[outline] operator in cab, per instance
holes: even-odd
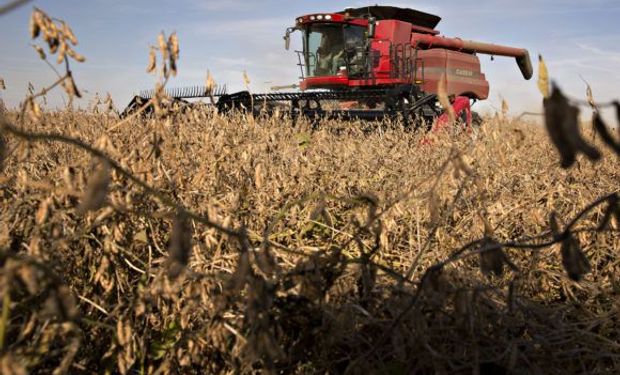
[[[325,28],[321,39],[320,46],[317,50],[317,63],[315,72],[315,76],[336,75],[340,66],[345,65],[344,54],[344,45],[342,39],[342,30],[335,28]]]

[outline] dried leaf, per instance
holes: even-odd
[[[0,357],[0,372],[4,375],[27,375],[28,373],[21,360],[15,356],[11,354],[11,351],[7,351],[2,355]]]
[[[34,115],[34,116],[37,120],[41,118],[42,114],[41,108],[37,102],[33,100],[32,103],[32,111]]]
[[[114,103],[110,93],[108,92],[104,100],[104,102],[107,111],[113,111],[114,109]]]
[[[57,63],[60,64],[63,62],[67,53],[67,47],[68,49],[66,42],[63,40],[61,40],[60,43],[60,47],[58,51],[57,59]]]
[[[453,160],[455,167],[469,176],[473,176],[475,174],[474,173],[470,166],[465,161],[461,155],[457,155]]]
[[[361,204],[368,205],[368,212],[366,225],[368,226],[376,220],[376,214],[378,207],[379,202],[379,198],[374,194],[369,192],[358,195],[360,196],[356,197],[356,198]]]
[[[604,212],[603,217],[600,221],[597,227],[597,231],[602,231],[606,229],[610,222],[613,215],[620,210],[620,207],[618,197],[615,195],[610,198],[610,199],[606,208]]]
[[[601,156],[600,152],[595,148],[589,145],[581,136],[578,123],[578,116],[579,112],[578,108],[571,106],[560,90],[554,84],[552,93],[550,97],[544,100],[545,114],[545,123],[548,134],[551,140],[560,154],[562,168],[568,168],[574,164],[578,152],[582,152],[592,160],[598,160]]]
[[[25,108],[24,109],[27,114],[29,117],[33,122],[37,122],[41,119],[42,113],[40,107],[36,101],[35,101],[32,97],[32,96],[27,98],[24,104]]]
[[[461,169],[455,161],[453,158],[452,163],[454,167],[452,177],[456,180],[460,180],[461,178]]]
[[[594,111],[598,111],[598,108],[595,102],[593,97],[593,93],[590,85],[586,82],[587,89],[586,90],[586,97],[589,104]]]
[[[31,15],[29,23],[29,28],[31,39],[34,39],[38,37],[40,33],[41,28],[40,27],[40,15],[39,15],[37,10],[35,9]]]
[[[206,92],[210,95],[213,91],[215,87],[215,82],[209,70],[207,72],[206,83],[205,88],[206,86]]]
[[[17,269],[17,274],[26,287],[26,288],[31,295],[35,295],[39,292],[40,288],[39,283],[37,279],[37,274],[36,270],[32,267],[28,266],[24,266]]]
[[[506,262],[506,256],[500,244],[492,238],[487,237],[483,242],[480,253],[480,262],[481,272],[485,275],[492,273],[500,277],[503,273],[504,265]]]
[[[45,26],[47,37],[48,35],[48,41],[50,41],[54,39],[58,40],[59,34],[58,29],[56,25],[49,17],[45,16],[45,22],[46,28]]]
[[[177,71],[176,60],[171,57],[170,56],[169,62],[170,70],[170,74],[171,72],[172,76],[176,76],[177,75]]]
[[[550,94],[550,86],[548,70],[543,58],[542,55],[539,55],[539,70],[538,87],[541,93],[545,99],[549,98]]]
[[[46,59],[46,55],[44,51],[40,46],[36,45],[32,45],[32,46],[37,52],[40,58],[40,59],[44,60]]]
[[[65,91],[69,96],[71,98],[75,97],[80,98],[82,97],[80,91],[79,91],[71,74],[69,74],[65,80],[63,82],[63,86],[65,90]]]
[[[618,137],[620,140],[620,102],[617,102],[617,101],[612,104],[614,105],[616,110],[617,122]]]
[[[60,44],[59,40],[57,38],[53,37],[54,38],[50,38],[48,42],[48,46],[51,54],[55,54],[58,50],[58,48]]]
[[[74,359],[80,348],[80,343],[81,341],[79,337],[73,337],[69,345],[66,352],[57,368],[55,368],[51,375],[63,375],[69,373],[71,366],[73,363]]]
[[[264,184],[263,185],[264,180],[263,179],[262,166],[259,162],[255,167],[254,176],[254,183],[257,189],[261,189]]]
[[[69,189],[73,189],[74,187],[75,170],[71,167],[65,167],[63,171],[63,181],[67,188]]]
[[[65,21],[61,21],[62,27],[62,31],[65,37],[70,41],[72,45],[76,46],[78,43],[77,39],[74,34],[72,30]]]
[[[483,212],[479,213],[479,217],[480,216],[484,226],[484,233],[485,237],[491,238],[493,236],[494,232],[493,226],[490,223],[486,217],[485,213]]]
[[[78,208],[78,212],[83,213],[101,208],[105,201],[108,191],[111,179],[110,174],[110,168],[107,162],[103,162],[98,170],[89,182],[86,192],[83,197],[80,205]]]
[[[504,117],[508,114],[509,110],[509,106],[507,101],[503,98],[502,99],[502,113],[504,116]]]
[[[557,239],[561,236],[560,231],[559,225],[557,219],[557,215],[555,211],[552,211],[549,217],[549,224],[550,230],[553,236]]]
[[[163,32],[161,32],[158,36],[158,42],[159,48],[164,60],[168,60],[168,45],[167,45],[165,36]]]
[[[310,213],[308,220],[313,221],[321,222],[332,227],[333,223],[329,214],[326,209],[326,202],[321,198],[316,204]]]
[[[150,48],[149,57],[149,62],[147,68],[147,73],[153,73],[156,69],[156,53],[155,48],[151,46]]]
[[[86,61],[86,58],[82,55],[74,51],[73,49],[69,48],[67,52],[67,54],[71,57],[76,61],[82,63]]]
[[[430,192],[430,196],[428,202],[428,208],[430,215],[430,223],[434,226],[438,224],[441,217],[441,203],[440,198],[436,191],[434,190]]]
[[[445,281],[443,275],[443,265],[434,265],[429,268],[423,276],[422,281],[428,280],[428,284],[433,291],[438,292],[443,291],[445,286]]]
[[[249,88],[249,86],[251,82],[248,75],[246,71],[244,69],[243,74],[243,81],[246,88]]]
[[[168,46],[172,57],[175,61],[179,59],[179,52],[180,54],[178,38],[176,32],[174,32],[169,36],[168,41]]]
[[[240,255],[237,263],[237,267],[235,271],[231,277],[229,281],[228,289],[234,292],[240,292],[243,288],[247,282],[248,275],[252,272],[248,251],[242,251]]]
[[[275,274],[277,267],[277,262],[275,258],[271,252],[268,243],[264,243],[261,247],[260,251],[256,252],[255,255],[256,264],[261,271],[267,276],[271,276]]]
[[[438,84],[437,92],[437,96],[440,103],[442,107],[447,113],[449,118],[450,124],[454,123],[456,119],[456,115],[448,96],[447,89],[447,78],[445,74],[442,74]]]
[[[65,285],[60,285],[56,290],[54,294],[56,311],[64,321],[73,320],[79,315],[76,302],[74,297],[69,287]]]
[[[147,158],[149,158],[152,156],[156,159],[160,158],[162,154],[162,146],[164,141],[162,137],[157,134],[158,133],[153,132],[152,137],[149,143],[151,147],[151,149]]]
[[[7,145],[5,140],[1,133],[0,136],[0,172],[4,171],[3,170],[4,162],[7,152]]]
[[[53,201],[53,197],[48,197],[47,199],[43,200],[40,204],[35,216],[35,222],[39,225],[40,225],[44,224],[48,217],[50,205]]]
[[[164,77],[168,77],[168,65],[165,63],[163,63],[162,72]]]
[[[593,125],[596,132],[600,135],[605,144],[606,144],[611,148],[620,156],[620,141],[616,141],[608,130],[606,125],[603,121],[599,113],[595,112],[593,121]]]
[[[47,30],[49,26],[48,25],[51,21],[51,19],[43,12],[39,9],[35,7],[32,14],[32,18],[33,17],[35,22],[39,27],[44,34],[44,38],[49,32]]]
[[[127,330],[126,327],[127,327],[121,319],[118,319],[116,323],[116,338],[119,344],[124,346],[128,343],[131,337],[131,329]]]
[[[597,149],[586,142],[581,135],[579,127],[579,109],[574,106],[569,106],[566,115],[563,127],[564,133],[574,149],[586,155],[591,160],[595,161],[601,159],[601,154]]]
[[[570,279],[574,281],[579,281],[583,276],[591,271],[591,267],[587,258],[583,252],[579,243],[572,233],[568,233],[567,237],[562,241],[561,249],[562,263]]]
[[[134,235],[134,241],[144,243],[148,243],[148,238],[146,230],[142,230]]]
[[[190,220],[185,213],[181,212],[176,215],[173,225],[169,245],[169,259],[168,276],[173,279],[179,276],[180,274],[187,265],[190,257],[192,244],[192,229]]]

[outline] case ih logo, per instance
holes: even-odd
[[[461,76],[472,77],[474,76],[474,72],[470,70],[460,69],[456,69],[455,72],[455,74]]]

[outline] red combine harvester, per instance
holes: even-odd
[[[489,92],[489,84],[481,70],[478,54],[514,57],[525,79],[531,79],[533,72],[528,50],[445,37],[435,29],[441,17],[411,9],[383,6],[356,8],[348,8],[341,12],[311,14],[296,18],[296,26],[286,29],[285,46],[289,48],[291,34],[300,30],[303,40],[303,51],[297,51],[301,73],[300,91],[253,94],[246,91],[230,94],[223,92],[209,92],[203,87],[170,90],[168,94],[177,99],[219,96],[217,104],[220,113],[238,109],[258,112],[268,110],[275,103],[287,102],[291,117],[330,118],[380,120],[386,118],[401,118],[406,122],[424,119],[429,124],[444,112],[438,104],[437,92],[440,80],[445,76],[446,90],[452,101],[456,114],[469,124],[471,120],[470,101],[487,99]],[[334,110],[324,109],[326,102],[355,103],[355,109],[343,109],[342,104]],[[127,110],[136,107],[136,100],[142,104],[152,96],[153,91],[147,91],[134,98]]]

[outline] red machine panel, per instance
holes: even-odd
[[[485,76],[481,71],[479,58],[475,55],[438,48],[435,49],[423,50],[418,51],[418,71],[417,78],[422,81],[423,91],[430,93],[436,93],[440,79],[445,74],[447,83],[446,88],[448,95],[463,96],[479,99],[487,99],[489,92],[489,84]]]
[[[412,28],[412,24],[396,20],[382,20],[377,22],[376,27],[375,36],[372,41],[371,48],[376,51],[380,52],[380,58],[378,67],[375,70],[375,76],[379,79],[385,79],[390,77],[392,72],[391,69],[390,52],[391,48],[396,48],[396,46],[402,46],[410,43]]]
[[[395,20],[383,20],[377,22],[376,26],[375,39],[380,40],[387,40],[395,44],[411,43],[410,42],[412,30],[412,24],[404,22]]]

